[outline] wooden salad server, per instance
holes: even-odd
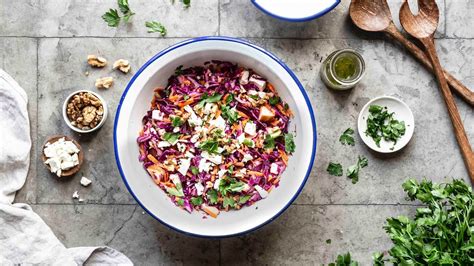
[[[458,110],[450,90],[441,66],[436,50],[434,40],[434,34],[437,28],[439,20],[439,10],[434,0],[418,0],[419,13],[415,15],[411,12],[407,1],[404,0],[400,10],[400,20],[403,28],[411,35],[419,40],[425,48],[430,58],[444,98],[454,129],[456,138],[460,147],[472,184],[474,184],[474,155],[468,139]]]
[[[354,24],[360,29],[371,32],[384,32],[398,41],[408,50],[432,72],[434,72],[430,59],[427,56],[420,48],[405,37],[397,28],[393,22],[389,7],[386,0],[352,0],[350,5],[349,14]],[[472,106],[474,106],[474,92],[465,86],[448,72],[443,69],[445,78],[458,95],[459,95]]]

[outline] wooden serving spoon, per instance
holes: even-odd
[[[425,47],[434,68],[436,76],[438,80],[454,129],[456,138],[460,147],[472,184],[474,184],[474,155],[468,139],[458,110],[444,75],[436,50],[434,42],[434,34],[437,28],[439,19],[439,10],[434,0],[418,0],[419,13],[415,15],[411,12],[407,1],[404,0],[400,10],[400,20],[403,28],[411,35],[419,40]]]
[[[82,165],[84,160],[84,156],[83,151],[81,147],[77,141],[67,136],[61,135],[55,135],[48,138],[48,139],[43,146],[41,151],[43,163],[48,159],[44,154],[44,152],[43,152],[45,148],[47,143],[51,144],[55,142],[61,138],[65,138],[66,141],[72,141],[77,147],[80,151],[79,150],[78,156],[79,164],[69,169],[61,171],[61,177],[64,177],[71,176],[77,173],[80,169]],[[51,170],[50,165],[46,164],[45,165],[50,172]],[[51,173],[54,174],[56,173]]]
[[[398,41],[408,50],[432,72],[434,72],[430,59],[426,55],[421,49],[406,38],[397,28],[393,22],[389,7],[386,0],[352,0],[350,6],[349,13],[353,23],[359,28],[371,32],[384,32]],[[448,72],[444,70],[444,75],[451,86],[462,98],[472,106],[474,106],[474,92],[470,90]]]

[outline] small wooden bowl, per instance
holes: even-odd
[[[78,156],[79,164],[67,170],[63,170],[61,173],[61,177],[64,177],[71,176],[77,173],[80,169],[83,163],[84,159],[84,155],[82,147],[81,147],[77,141],[67,136],[63,135],[56,135],[49,137],[49,138],[45,143],[42,148],[41,152],[42,158],[44,164],[52,174],[56,175],[55,173],[51,172],[51,169],[49,165],[44,162],[48,159],[44,154],[44,150],[46,146],[47,143],[51,143],[51,144],[55,142],[61,138],[65,138],[66,141],[71,141],[78,147],[79,151]]]

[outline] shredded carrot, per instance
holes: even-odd
[[[243,167],[244,165],[245,164],[241,162],[237,162],[233,164],[238,167]]]
[[[217,111],[215,115],[215,118],[218,118],[221,114],[221,110],[220,109],[218,110]]]
[[[147,157],[149,160],[155,164],[159,164],[158,160],[151,154],[148,154]]]
[[[263,176],[263,173],[255,171],[250,171],[250,170],[246,172],[250,175],[260,176]]]
[[[177,105],[182,108],[183,107],[187,105],[189,105],[193,103],[194,102],[194,98],[191,97],[191,98],[183,102],[178,103]]]
[[[168,98],[170,101],[175,102],[182,96],[178,95],[170,95]]]
[[[250,117],[248,116],[244,113],[240,111],[237,111],[237,112],[240,116],[248,119]]]
[[[270,83],[268,81],[267,86],[267,87],[271,92],[275,92],[275,90],[274,86]]]

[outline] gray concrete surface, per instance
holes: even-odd
[[[306,23],[289,23],[276,20],[261,13],[247,0],[192,0],[192,7],[184,10],[179,2],[130,0],[131,7],[137,14],[130,25],[122,25],[117,29],[107,27],[100,17],[109,7],[115,7],[115,1],[36,0],[22,1],[0,0],[0,67],[10,73],[28,93],[33,145],[31,166],[26,186],[18,193],[16,201],[30,203],[68,247],[83,245],[109,245],[125,253],[138,265],[149,264],[227,264],[318,264],[331,262],[338,253],[349,251],[364,265],[370,264],[371,253],[389,248],[390,242],[382,228],[386,217],[413,213],[416,203],[406,201],[400,184],[408,177],[429,178],[439,182],[448,177],[468,179],[442,99],[433,76],[426,71],[399,46],[379,35],[373,35],[357,31],[347,18],[348,0],[344,0],[335,10],[320,19]],[[101,54],[111,61],[121,58],[130,59],[133,73],[149,58],[164,48],[189,37],[218,34],[244,38],[267,49],[283,59],[295,72],[307,90],[315,110],[318,127],[317,158],[308,183],[297,201],[277,220],[254,233],[238,238],[215,240],[191,238],[172,231],[146,215],[129,194],[122,182],[114,162],[112,140],[113,119],[119,98],[131,76],[113,72],[109,68],[91,71],[85,63],[88,54]],[[348,127],[356,128],[356,117],[361,107],[370,99],[381,95],[392,95],[403,99],[414,112],[416,122],[415,137],[404,150],[387,159],[370,152],[357,135],[355,147],[339,145],[338,137]],[[473,2],[468,0],[439,1],[442,15],[437,37],[437,46],[443,65],[469,87],[474,88],[474,45],[472,26]],[[95,134],[81,136],[72,132],[62,121],[60,108],[65,95],[79,89],[93,89],[95,79],[107,75],[114,76],[115,84],[111,89],[100,92],[109,104],[110,116],[103,128]],[[367,75],[359,86],[346,93],[336,93],[325,88],[318,76],[321,61],[334,49],[351,47],[361,51],[367,62]],[[67,134],[79,139],[86,152],[86,161],[80,173],[71,179],[59,181],[49,174],[38,159],[38,151],[46,138],[53,134]],[[362,171],[359,183],[354,185],[346,178],[327,175],[326,168],[329,161],[338,161],[346,165],[351,164],[358,154],[369,157],[369,166]],[[474,142],[474,111],[461,101],[457,102],[470,138]],[[147,34],[144,25],[145,20],[160,20],[167,26],[168,36],[162,39],[156,34]],[[93,179],[91,187],[83,188],[78,184],[81,174]],[[86,200],[82,205],[72,200],[71,195],[77,189]],[[401,1],[389,1],[395,18]],[[326,239],[332,239],[332,244],[325,244]]]

